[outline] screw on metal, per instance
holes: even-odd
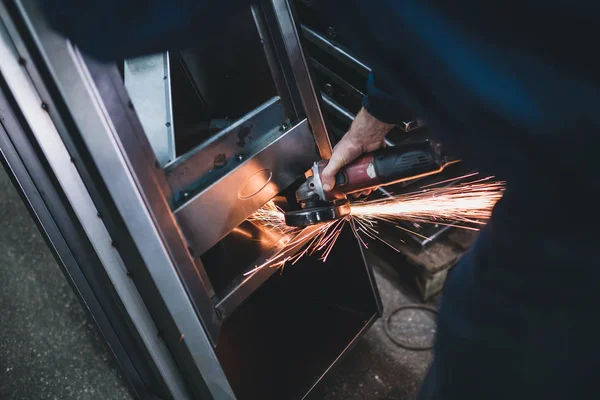
[[[334,92],[334,90],[333,86],[329,83],[328,83],[324,85],[324,91],[327,95],[332,96],[333,96]]]
[[[290,119],[286,119],[282,124],[280,128],[280,132],[283,132],[287,130],[291,127],[291,121]]]
[[[328,27],[326,33],[329,38],[334,39],[336,38],[337,34],[337,33],[333,27]]]

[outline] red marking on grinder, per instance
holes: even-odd
[[[381,185],[381,181],[375,171],[373,154],[367,154],[353,162],[348,166],[342,169],[338,174],[343,174],[344,178],[344,183],[335,186],[330,192],[325,192],[326,200],[331,201],[341,198],[344,198],[346,194],[360,191]],[[319,174],[321,174],[327,163],[322,161],[318,166]]]

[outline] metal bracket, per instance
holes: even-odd
[[[127,90],[141,123],[153,149],[160,166],[163,167],[174,159],[176,155],[174,133],[174,126],[172,106],[169,52],[162,53],[125,60],[124,65],[124,79]]]

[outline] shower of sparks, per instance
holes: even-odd
[[[420,191],[386,198],[359,202],[351,204],[351,214],[343,218],[304,229],[286,226],[284,212],[272,202],[267,203],[250,218],[251,222],[282,235],[281,251],[244,275],[250,275],[265,267],[283,268],[287,263],[294,264],[306,255],[320,254],[320,259],[326,261],[345,225],[349,225],[351,230],[362,245],[367,249],[369,240],[377,240],[399,251],[380,236],[376,226],[379,221],[391,222],[397,228],[418,236],[420,235],[396,224],[401,220],[423,223],[433,223],[474,230],[485,224],[491,215],[494,205],[502,196],[504,189],[504,182],[493,181],[491,177],[472,182],[443,187],[438,185],[471,176],[472,174],[422,187]]]
[[[267,266],[275,268],[283,268],[286,263],[294,264],[306,255],[312,255],[318,252],[321,253],[320,259],[325,261],[341,232],[343,227],[346,222],[346,217],[338,220],[325,223],[304,229],[296,228],[291,228],[283,239],[283,246],[280,252],[268,259],[262,264],[247,272],[243,275],[249,275]]]
[[[270,201],[254,213],[248,220],[257,226],[266,228],[281,235],[287,235],[297,230],[297,228],[286,225],[285,218],[283,210],[274,204],[274,202]]]
[[[353,204],[351,210],[352,217],[391,222],[402,220],[417,222],[445,224],[468,229],[477,229],[477,226],[485,225],[490,216],[494,205],[502,196],[504,188],[504,183],[491,181],[491,177],[477,181],[446,187],[431,187],[412,193],[395,196],[390,198],[380,199]]]

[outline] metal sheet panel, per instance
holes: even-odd
[[[196,195],[175,211],[176,218],[194,254],[202,254],[284,188],[288,186],[307,171],[313,162],[319,159],[307,120],[303,120],[268,145],[247,159],[242,159],[241,164],[221,179]],[[276,131],[271,134],[280,134]]]
[[[211,171],[225,171],[227,164],[232,162],[239,155],[248,154],[269,132],[282,126],[286,120],[285,110],[279,97],[274,97],[213,137],[177,159],[166,167],[165,173],[174,197],[174,203],[178,203],[184,198],[184,194],[193,192],[195,187],[201,184],[204,176]]]
[[[146,134],[160,165],[163,166],[175,159],[175,147],[173,118],[171,94],[171,83],[169,59],[169,52],[157,54],[125,60],[124,69],[124,79],[127,90]]]

